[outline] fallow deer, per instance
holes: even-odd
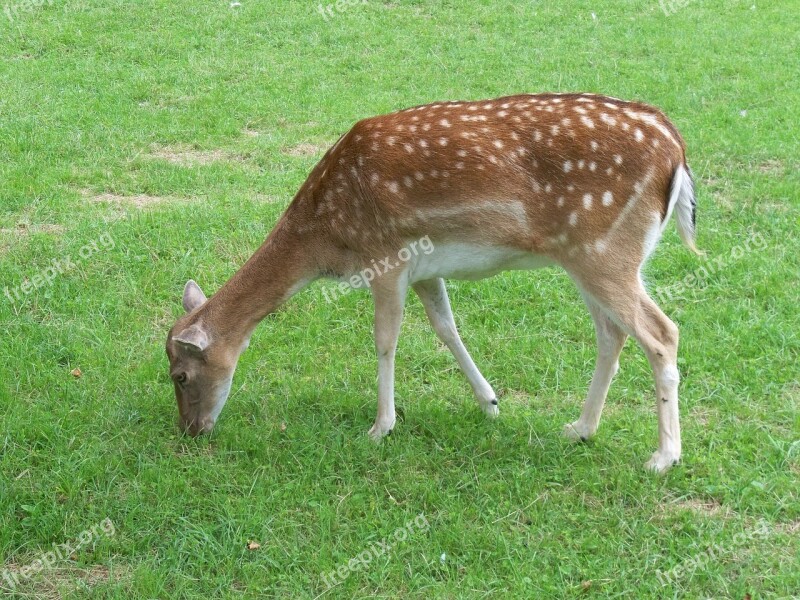
[[[675,210],[678,231],[685,244],[694,251],[695,207],[693,184],[681,136],[664,114],[652,106],[589,93],[549,94],[506,96],[495,100],[438,102],[360,121],[321,158],[260,249],[208,300],[194,281],[186,283],[182,301],[186,312],[169,332],[166,348],[183,428],[191,435],[211,431],[226,400],[237,362],[257,324],[311,282],[323,276],[348,281],[384,257],[394,257],[413,240],[429,239],[432,252],[417,254],[368,282],[375,306],[374,333],[378,359],[378,411],[370,433],[376,440],[390,433],[395,425],[394,359],[408,287],[416,291],[439,338],[450,349],[472,387],[483,412],[492,417],[498,414],[497,395],[474,363],[457,332],[444,283],[445,278],[480,279],[505,270],[561,265],[576,283],[594,321],[598,350],[597,364],[580,417],[563,430],[573,440],[586,440],[595,433],[626,336],[633,336],[645,352],[654,373],[659,427],[658,448],[645,466],[660,473],[679,461],[681,450],[678,401],[678,329],[646,293],[640,272]]]

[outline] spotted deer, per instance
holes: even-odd
[[[481,279],[505,270],[560,265],[576,283],[594,322],[599,355],[581,416],[563,429],[568,438],[584,441],[595,434],[622,347],[630,334],[644,350],[655,377],[659,445],[646,467],[661,472],[677,462],[681,455],[677,363],[678,329],[646,293],[640,272],[675,210],[680,237],[693,251],[695,207],[693,184],[681,135],[663,113],[649,105],[586,93],[506,96],[495,100],[438,102],[362,120],[340,138],[316,165],[262,246],[209,300],[193,280],[186,284],[182,301],[186,312],[170,330],[166,345],[182,426],[191,435],[211,431],[226,401],[237,362],[257,324],[312,281],[325,277],[347,281],[384,257],[394,257],[413,240],[429,239],[433,251],[415,254],[368,282],[375,309],[374,332],[378,363],[378,410],[370,435],[377,439],[390,433],[395,425],[394,360],[408,287],[416,292],[439,339],[450,349],[472,387],[481,409],[491,418],[498,414],[498,398],[459,338],[443,279]]]

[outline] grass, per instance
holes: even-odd
[[[475,598],[796,598],[800,596],[800,439],[797,300],[800,267],[798,145],[800,39],[787,4],[694,0],[667,18],[656,1],[415,1],[355,4],[325,20],[314,2],[230,2],[53,0],[0,17],[0,288],[17,288],[68,255],[76,265],[14,302],[0,295],[0,554],[3,570],[15,574],[53,548],[110,518],[115,535],[99,535],[48,570],[12,586],[0,577],[0,596],[20,598],[316,598],[364,597]],[[403,414],[394,435],[377,447],[366,438],[377,406],[370,297],[358,292],[328,304],[316,284],[262,324],[240,364],[232,396],[212,437],[195,440],[179,437],[163,345],[167,329],[180,313],[180,290],[190,276],[212,292],[257,248],[325,148],[359,118],[429,101],[547,90],[588,90],[647,101],[662,107],[682,130],[699,183],[699,243],[721,267],[661,305],[680,326],[685,462],[664,477],[650,476],[641,466],[657,444],[652,381],[643,353],[629,341],[597,439],[576,447],[560,437],[562,424],[576,418],[594,365],[593,329],[577,292],[563,272],[548,270],[449,285],[460,329],[479,366],[502,393],[500,420],[484,421],[452,357],[437,343],[415,298],[409,304],[397,364],[397,402]],[[681,246],[671,226],[646,272],[653,293],[667,289],[704,265]],[[421,514],[428,524],[329,591],[321,574],[337,569]]]

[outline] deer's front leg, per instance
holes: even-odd
[[[376,441],[391,433],[396,421],[394,401],[394,362],[397,343],[401,327],[407,284],[405,277],[401,275],[391,281],[386,273],[381,280],[373,283],[372,290],[375,307],[374,333],[378,360],[378,408],[376,420],[368,434]]]

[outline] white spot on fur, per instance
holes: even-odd
[[[613,202],[613,195],[611,191],[605,191],[602,197],[602,204],[605,206],[610,206]]]
[[[571,212],[568,219],[569,225],[573,227],[576,226],[578,220],[578,216],[577,212],[573,211],[574,212]]]
[[[593,196],[591,194],[587,193],[583,196],[583,205],[586,210],[590,210],[592,207],[593,200]]]
[[[600,116],[600,120],[604,123],[612,127],[617,125],[617,120],[613,117],[609,115],[606,113],[602,113]]]
[[[563,165],[563,169],[565,173],[569,173],[573,168],[573,163],[570,161],[566,161]]]

